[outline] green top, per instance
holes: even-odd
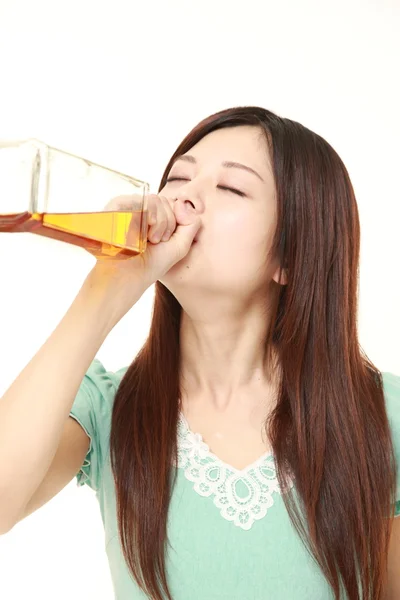
[[[202,440],[201,436],[190,431],[183,415],[180,416],[178,438],[179,460],[177,481],[171,499],[168,521],[168,537],[173,549],[168,548],[166,563],[169,587],[174,600],[264,600],[269,597],[278,600],[333,600],[333,595],[319,568],[302,543],[288,516],[276,478],[273,456],[267,453],[251,465],[240,471],[219,460]],[[115,492],[109,457],[109,440],[113,402],[118,385],[127,368],[121,369],[115,373],[106,371],[99,359],[94,359],[79,389],[70,414],[81,424],[91,440],[84,463],[76,476],[78,485],[88,484],[96,493],[105,530],[105,548],[108,558],[116,600],[135,600],[147,598],[130,575],[125,563],[118,539]],[[400,514],[400,377],[387,372],[383,374],[385,396],[398,464],[396,515]]]

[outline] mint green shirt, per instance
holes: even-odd
[[[246,469],[239,471],[222,462],[212,453],[199,435],[190,431],[182,414],[179,423],[178,445],[179,451],[178,476],[171,500],[168,521],[168,536],[173,549],[168,548],[166,562],[169,585],[173,600],[263,600],[270,598],[276,600],[334,600],[333,595],[319,568],[306,550],[289,519],[276,478],[273,456],[267,453]],[[116,600],[137,600],[146,598],[129,573],[118,540],[115,491],[110,465],[109,446],[112,407],[118,385],[127,368],[121,369],[115,373],[106,371],[99,360],[95,359],[88,370],[78,392],[70,413],[82,426],[90,438],[90,446],[84,462],[76,477],[78,485],[86,484],[96,492],[105,532],[105,550],[108,557]],[[383,372],[385,397],[398,463],[396,516],[400,514],[400,376]]]

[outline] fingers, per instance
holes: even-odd
[[[160,242],[169,240],[176,228],[176,220],[173,208],[174,201],[163,196],[152,195],[148,197],[149,222],[148,239],[151,243],[156,244]]]
[[[171,207],[171,201],[163,196],[160,196],[164,206],[167,218],[167,226],[165,230],[161,239],[163,241],[167,241],[175,230],[176,228],[176,220],[173,208],[173,204]]]
[[[147,239],[153,244],[157,244],[161,241],[168,241],[176,230],[177,224],[175,209],[176,200],[168,197],[154,194],[147,195],[148,225]],[[122,195],[114,198],[105,206],[105,210],[126,211],[131,211],[133,207],[134,195]],[[133,215],[131,225],[137,231],[137,224]],[[186,214],[185,212],[182,224],[186,224],[185,218]],[[182,209],[180,213],[182,216]]]
[[[195,237],[201,226],[201,220],[191,202],[153,196],[148,206],[153,217],[148,235],[149,243],[143,256],[146,266],[146,270],[152,282],[159,280],[174,265],[188,254]],[[175,225],[168,241],[162,244],[153,241],[169,235],[170,221],[171,213],[173,213],[172,223]]]

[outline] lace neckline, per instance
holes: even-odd
[[[220,465],[232,472],[238,474],[243,474],[260,465],[269,457],[273,457],[273,453],[270,449],[264,453],[257,459],[250,464],[241,469],[239,469],[223,461],[215,454],[211,451],[209,445],[203,440],[203,436],[199,433],[196,433],[192,431],[187,420],[182,411],[180,411],[179,416],[183,429],[194,441],[198,442],[199,450],[201,449],[203,454],[205,454]]]
[[[200,434],[192,432],[184,415],[180,411],[178,424],[177,467],[183,470],[185,478],[193,483],[193,490],[202,497],[213,497],[213,503],[219,510],[222,517],[244,530],[249,530],[255,522],[263,518],[274,504],[276,495],[280,495],[287,490],[282,491],[278,482],[275,463],[272,451],[267,451],[257,460],[243,469],[239,470],[219,459],[216,455],[212,453]],[[289,482],[288,490],[293,486],[293,477]]]

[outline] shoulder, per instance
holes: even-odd
[[[115,372],[107,370],[101,361],[96,358],[91,363],[80,385],[72,406],[69,416],[75,419],[83,428],[90,440],[90,445],[83,465],[77,476],[78,485],[85,483],[97,491],[101,485],[103,468],[108,451],[109,438],[110,434],[113,404],[118,387],[128,367],[124,367]]]
[[[382,376],[384,389],[384,395],[387,415],[391,432],[393,446],[396,460],[397,480],[396,502],[395,513],[396,517],[400,515],[400,376],[390,372],[381,372]]]
[[[387,413],[390,421],[396,426],[400,428],[400,376],[390,372],[382,372],[383,387]]]
[[[93,393],[103,396],[105,398],[112,396],[114,396],[123,377],[128,368],[129,367],[124,367],[115,372],[107,370],[101,361],[98,358],[94,358],[85,375],[81,385]]]
[[[70,412],[70,416],[75,417],[80,423],[85,425],[85,429],[92,436],[97,436],[101,437],[108,434],[111,426],[112,411],[115,397],[120,383],[128,367],[122,368],[115,372],[107,370],[101,361],[96,357],[88,368],[80,385]]]

